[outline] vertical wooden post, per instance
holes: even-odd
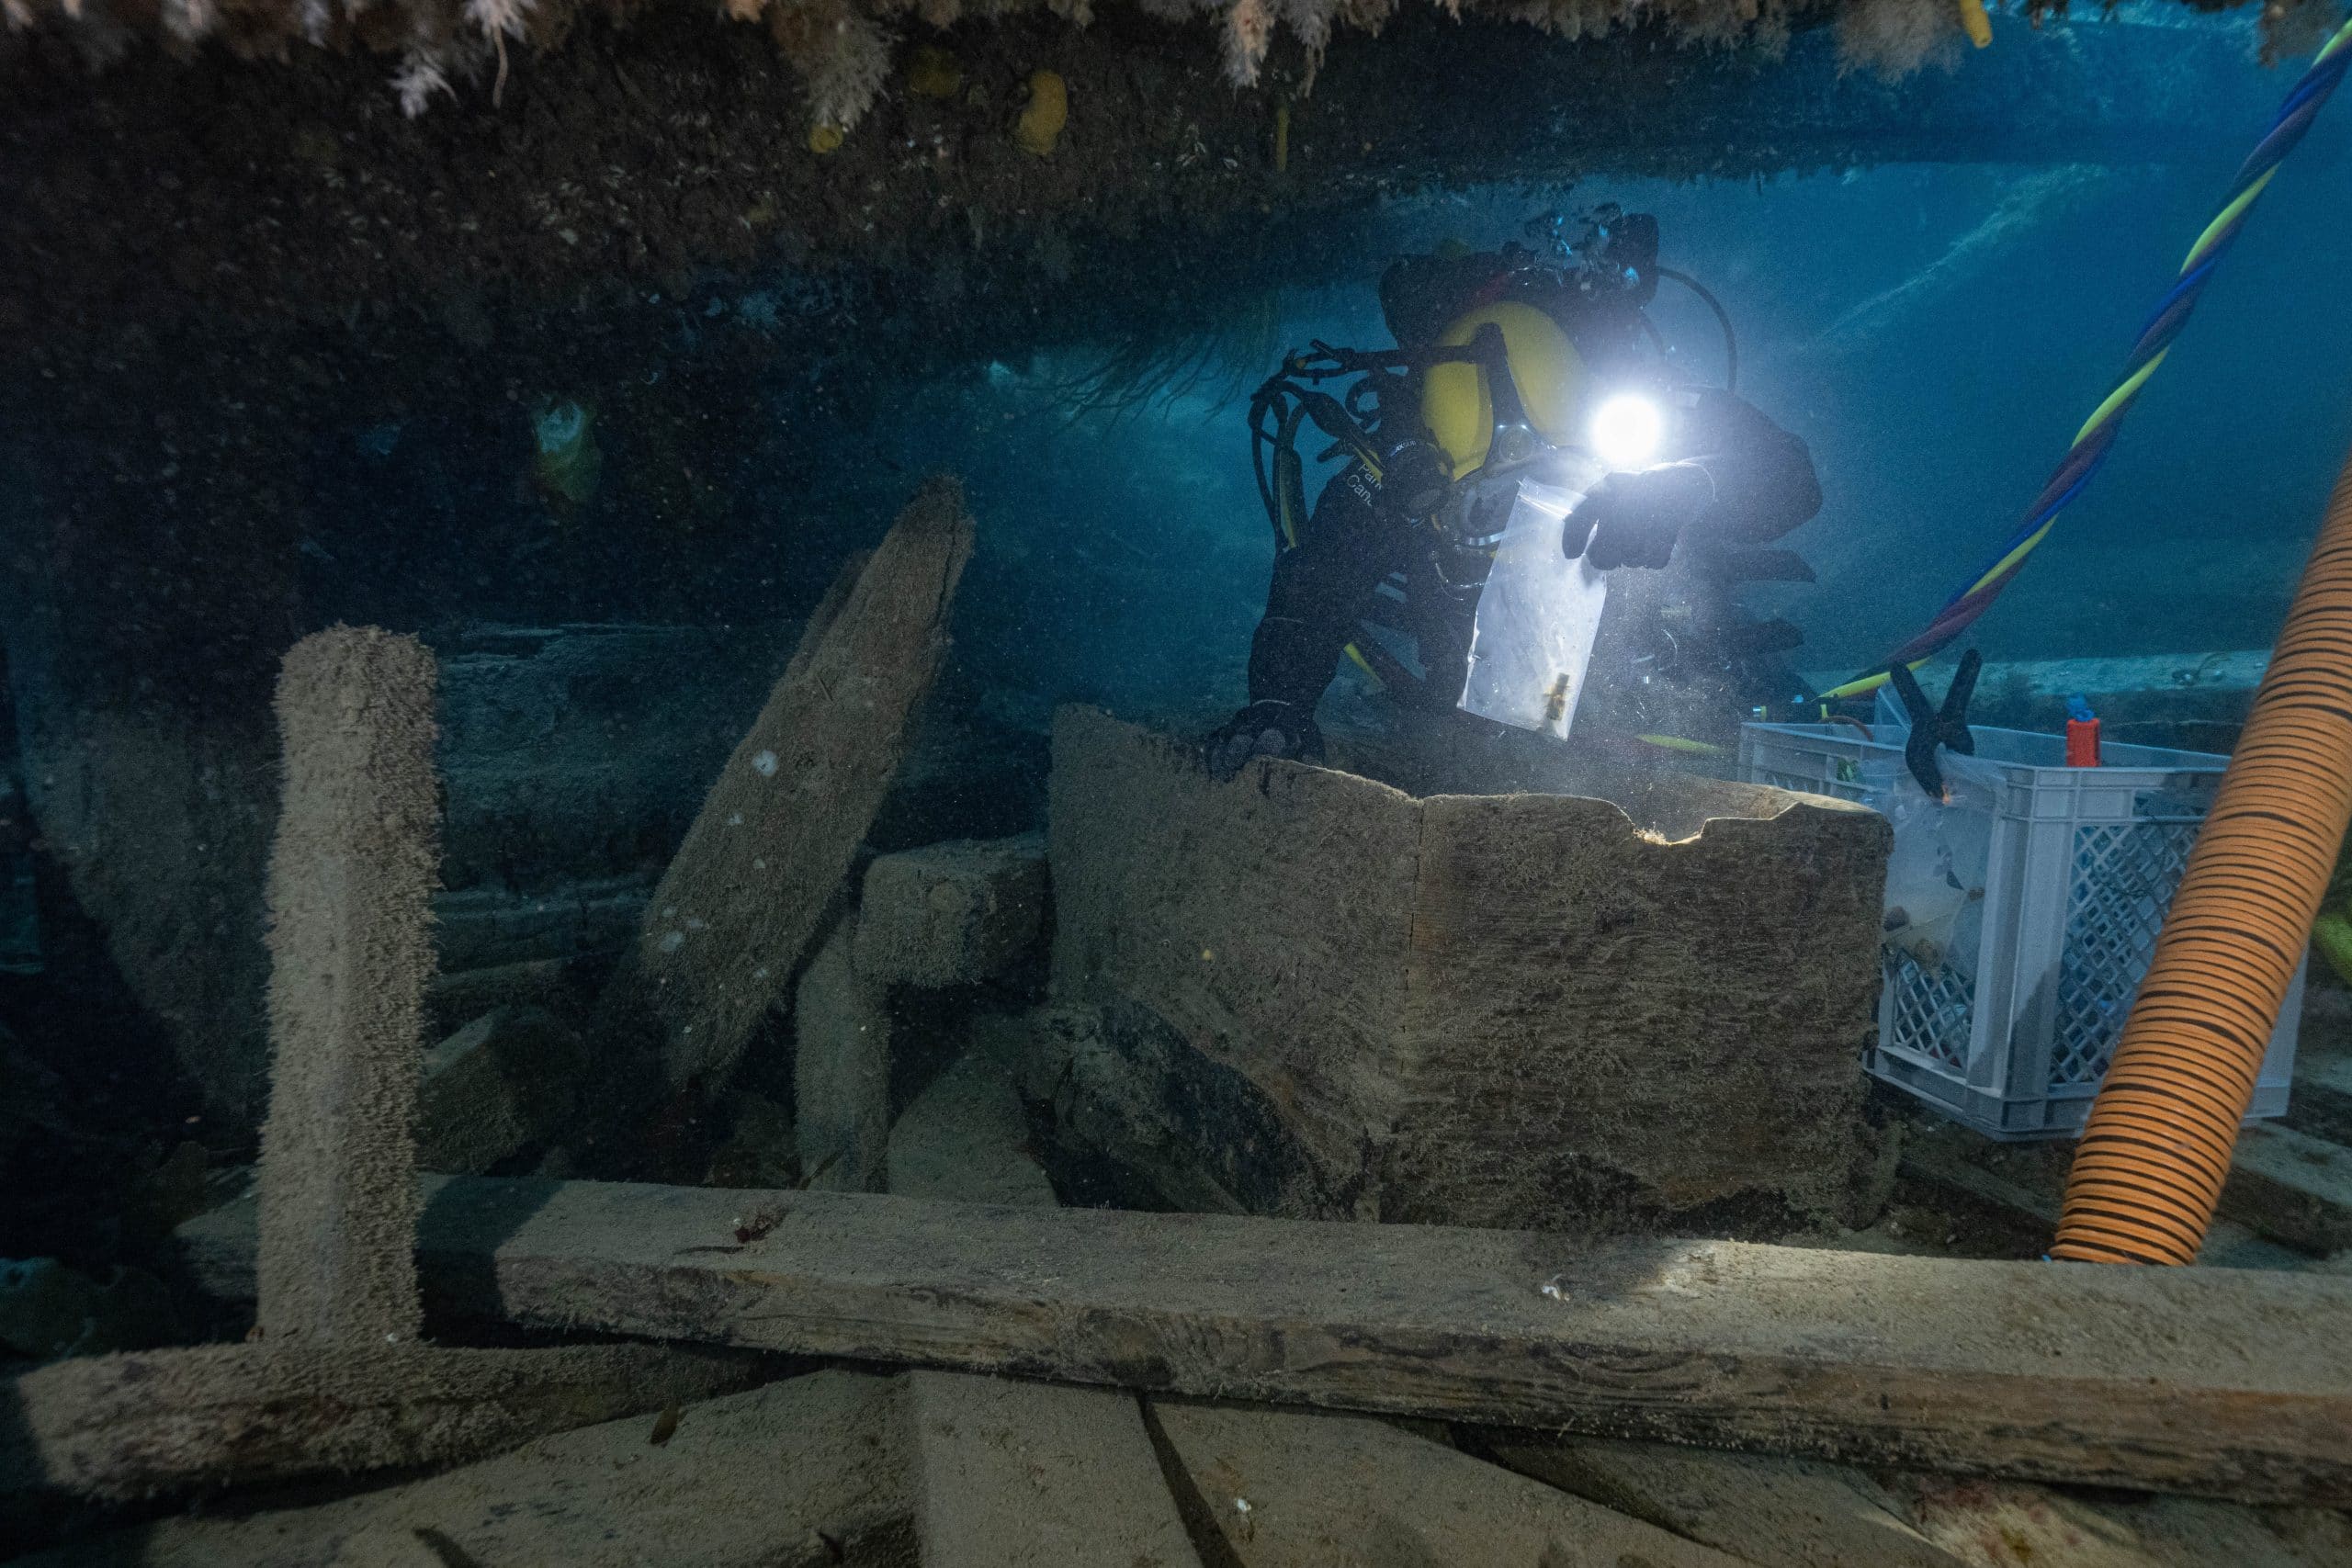
[[[839,1191],[883,1191],[889,1131],[890,1017],[884,987],[860,973],[855,963],[853,910],[822,943],[799,982],[795,1000],[796,1147],[810,1187]]]
[[[438,833],[434,766],[435,661],[420,642],[377,629],[337,626],[305,638],[286,656],[275,700],[284,754],[284,791],[267,881],[273,1087],[260,1158],[259,1323],[266,1343],[355,1347],[413,1341],[422,1324],[413,1247],[418,1204],[413,1126],[421,1066],[424,994],[434,966],[429,898],[437,880]]]

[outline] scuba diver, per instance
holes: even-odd
[[[1320,760],[1315,711],[1343,655],[1357,661],[1399,703],[1430,711],[1456,709],[1563,737],[1578,707],[1615,733],[1729,731],[1756,702],[1788,699],[1797,684],[1780,658],[1801,638],[1787,622],[1750,620],[1735,601],[1744,581],[1812,581],[1811,570],[1791,551],[1766,547],[1815,513],[1822,499],[1807,447],[1736,394],[1736,352],[1727,314],[1697,281],[1658,265],[1656,219],[1604,206],[1572,220],[1555,214],[1528,226],[1547,246],[1400,258],[1383,274],[1379,299],[1396,349],[1364,353],[1317,343],[1292,355],[1251,400],[1253,462],[1278,547],[1267,606],[1250,649],[1247,705],[1204,743],[1209,771],[1228,780],[1253,756]],[[1660,336],[1643,312],[1664,276],[1692,288],[1716,314],[1726,336],[1726,388],[1699,387],[1668,370]],[[1321,457],[1345,459],[1307,516],[1297,437],[1310,424],[1332,444]],[[1583,638],[1530,625],[1573,600],[1586,606]],[[1412,639],[1416,671],[1374,630]],[[1322,380],[1358,377],[1342,399],[1318,389]],[[1541,536],[1540,556],[1507,541]]]

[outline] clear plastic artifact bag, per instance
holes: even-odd
[[[1894,830],[1887,874],[1882,943],[1910,957],[1929,972],[1946,968],[1973,984],[1982,942],[1984,889],[1988,873],[1997,770],[1971,759],[1942,751],[1938,758],[1945,786],[1941,799],[1928,796],[1899,759],[1865,765],[1862,776],[1866,802],[1889,818]],[[1893,724],[1875,728],[1875,738],[1900,744],[1905,731]]]
[[[1580,699],[1606,597],[1606,578],[1582,557],[1567,559],[1561,549],[1565,519],[1584,495],[1581,489],[1522,479],[1476,612],[1465,686],[1458,706],[1492,721],[1566,739]]]

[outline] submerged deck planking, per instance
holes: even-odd
[[[457,1178],[429,1183],[421,1251],[428,1300],[441,1309],[514,1322],[1238,1398],[2267,1501],[2352,1502],[2352,1369],[2338,1353],[2352,1317],[2352,1280],[2255,1272],[1942,1260],[1707,1242],[1628,1242],[1590,1249],[1531,1233],[972,1205],[880,1196]],[[249,1253],[226,1213],[207,1218],[190,1237],[202,1267],[226,1289]]]

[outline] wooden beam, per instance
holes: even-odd
[[[956,481],[941,477],[926,481],[869,559],[852,563],[804,629],[797,650],[713,786],[650,899],[638,942],[606,989],[606,1054],[625,1045],[611,1033],[650,1013],[662,1033],[663,1067],[673,1089],[695,1080],[713,1091],[733,1069],[754,1028],[787,987],[831,908],[899,765],[913,723],[944,655],[955,592],[973,546],[973,528]]]
[[[2298,1060],[2285,1126],[2309,1136],[2352,1147],[2352,1055],[2332,1051],[2308,1052]],[[2306,1017],[2304,1044],[2308,1048],[2312,1023]]]
[[[1965,1568],[1962,1561],[1931,1543],[1893,1509],[1893,1500],[1861,1472],[1807,1460],[1601,1441],[1521,1443],[1504,1440],[1490,1447],[1486,1456],[1513,1470],[1732,1554],[1757,1568]]]
[[[2281,1127],[2256,1124],[2243,1130],[2221,1201],[2221,1212],[2270,1237],[2324,1258],[2352,1247],[2352,1149]]]
[[[904,1377],[916,1519],[923,1564],[939,1568],[1201,1568],[1143,1423],[1139,1400],[1125,1391],[917,1370]],[[911,1196],[964,1195],[1008,1204],[1051,1207],[1058,1201],[1046,1173],[1022,1151],[1025,1121],[1012,1085],[992,1064],[967,1056],[932,1084],[890,1129],[890,1190]]]
[[[883,1196],[453,1178],[431,1186],[421,1249],[429,1303],[511,1321],[1138,1388],[1801,1454],[1847,1461],[2277,1501],[2352,1503],[2352,1367],[2339,1352],[2352,1313],[2352,1279],[2256,1272],[1958,1261],[1709,1242],[1637,1241],[1589,1248],[1534,1233],[959,1204]],[[217,1273],[235,1261],[235,1240],[214,1217],[196,1250]]]
[[[2001,1482],[1909,1473],[1885,1478],[1899,1507],[1921,1533],[1967,1568],[2018,1568],[2031,1563],[2059,1568],[2315,1568],[2352,1562],[2352,1523],[2316,1510],[2257,1509],[2187,1497],[2072,1491]]]
[[[41,1488],[111,1499],[133,1499],[198,1485],[264,1482],[469,1461],[550,1431],[689,1402],[757,1380],[759,1358],[650,1345],[574,1346],[546,1349],[444,1349],[404,1344],[357,1356],[342,1348],[237,1344],[59,1359],[0,1385],[0,1495]]]
[[[1317,1413],[1280,1412],[1158,1400],[1152,1404],[1152,1424],[1190,1482],[1189,1510],[1200,1528],[1221,1534],[1227,1561],[1246,1568],[1355,1568],[1362,1564],[1523,1564],[1552,1568],[1743,1568],[1739,1559],[1381,1421]]]
[[[801,976],[795,992],[793,1066],[796,1150],[810,1187],[841,1191],[884,1191],[890,1138],[891,1015],[885,988],[859,972],[854,958],[854,920],[844,918],[823,942]]]
[[[2352,1150],[2281,1127],[2256,1124],[2243,1128],[2217,1214],[2200,1256],[2203,1262],[2238,1264],[2248,1256],[2256,1236],[2324,1258],[2352,1244]],[[2005,1209],[2055,1230],[2074,1147],[2071,1143],[1996,1144],[1955,1125],[1916,1129],[1902,1151],[1902,1168],[1908,1176]],[[2291,1255],[2279,1253],[2261,1266],[2292,1265]]]
[[[456,1470],[298,1506],[209,1508],[174,1515],[110,1537],[77,1539],[15,1568],[633,1568],[654,1563],[708,1568],[832,1568],[840,1563],[911,1565],[911,1509],[898,1380],[828,1369],[710,1401],[562,1433]]]
[[[855,936],[857,970],[880,984],[933,989],[997,980],[1035,954],[1050,897],[1044,837],[1033,835],[995,840],[960,840],[932,844],[879,857],[865,871]]]

